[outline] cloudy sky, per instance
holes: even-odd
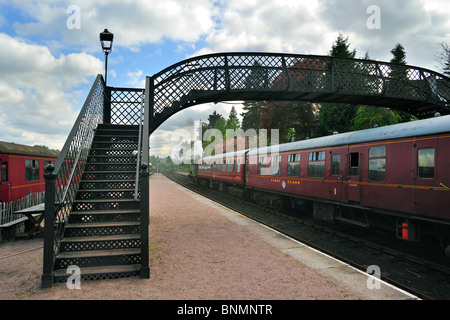
[[[389,61],[392,57],[390,52],[397,42],[405,47],[408,64],[441,71],[436,57],[441,51],[440,42],[450,43],[450,1],[444,0],[214,0],[0,0],[0,140],[30,145],[38,144],[61,149],[96,76],[104,71],[104,56],[99,44],[99,33],[107,27],[114,35],[114,46],[108,62],[108,85],[118,87],[144,87],[145,75],[150,76],[173,64],[190,57],[207,53],[251,51],[327,55],[340,32],[350,40],[352,49],[356,49],[357,57],[363,57],[367,51],[371,59]],[[222,104],[197,106],[181,112],[170,119],[153,134],[151,140],[152,153],[164,156],[170,152],[170,140],[173,130],[207,118],[215,110],[227,117],[232,104]],[[374,6],[379,9],[379,18],[375,15]],[[239,113],[241,106],[234,103]]]

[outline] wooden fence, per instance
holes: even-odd
[[[10,202],[0,202],[0,225],[2,225],[25,216],[23,215],[18,215],[12,214],[16,211],[30,207],[36,205],[43,203],[45,200],[45,192],[31,193],[24,197]]]

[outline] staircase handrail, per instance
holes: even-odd
[[[139,131],[138,146],[137,155],[136,172],[135,183],[134,200],[138,202],[139,182],[139,176],[141,157],[142,134],[143,126],[143,121],[145,102],[145,96],[143,93],[141,103],[140,117],[139,124]]]
[[[44,232],[44,249],[42,283],[43,288],[51,287],[53,280],[54,259],[59,250],[60,242],[63,235],[65,223],[68,221],[68,217],[78,189],[87,159],[88,151],[93,140],[94,131],[98,124],[103,122],[104,104],[108,99],[106,92],[106,86],[102,75],[98,75],[95,80],[88,95],[57,160],[55,165],[49,165],[44,175],[45,179],[45,210],[44,217],[45,221]]]

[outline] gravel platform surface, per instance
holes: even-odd
[[[70,289],[64,284],[58,284],[48,289],[41,289],[42,257],[43,238],[10,242],[5,242],[0,245],[0,300],[36,299],[123,300],[185,300],[249,300],[354,300],[371,298],[341,283],[325,273],[316,271],[287,253],[289,249],[281,250],[250,229],[248,221],[235,215],[233,221],[225,215],[231,215],[225,208],[214,204],[175,184],[158,173],[150,178],[150,279],[131,278],[99,281],[83,281],[80,289]]]

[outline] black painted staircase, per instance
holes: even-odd
[[[137,154],[139,137],[139,126],[100,124],[96,130],[91,148],[87,160],[84,173],[64,232],[64,237],[61,242],[60,250],[55,259],[54,282],[62,282],[72,275],[67,273],[67,268],[72,265],[78,266],[81,271],[81,279],[86,280],[108,279],[135,276],[139,275],[141,265],[140,212],[140,205],[134,198],[136,179]]]

